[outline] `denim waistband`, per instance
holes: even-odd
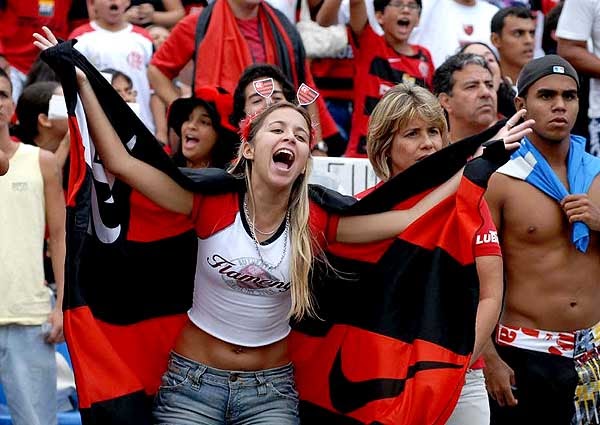
[[[225,370],[216,368],[193,360],[172,351],[170,356],[170,360],[175,360],[180,366],[184,366],[192,370],[202,369],[203,374],[209,374],[229,381],[234,376],[238,379],[242,380],[249,379],[256,379],[260,377],[259,381],[263,379],[278,378],[286,376],[293,375],[293,367],[292,363],[277,367],[253,371],[247,371]],[[173,367],[172,361],[169,361],[169,368]]]

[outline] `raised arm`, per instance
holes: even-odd
[[[190,14],[181,19],[172,30],[169,36],[153,56],[147,72],[150,84],[158,96],[164,101],[166,105],[170,105],[174,100],[180,96],[179,92],[172,81],[183,70],[186,65],[194,56],[195,44],[195,35],[198,17],[198,14]]]
[[[175,212],[186,214],[192,213],[193,197],[192,193],[184,189],[163,172],[131,156],[122,143],[101,107],[91,86],[85,75],[81,70],[77,69],[77,82],[91,137],[106,169],[118,178],[137,190],[162,207]],[[34,44],[42,50],[57,44],[57,40],[47,27],[43,27],[46,37],[36,33]]]
[[[152,64],[149,64],[147,73],[149,81],[154,90],[155,94],[168,105],[169,105],[179,97],[179,93],[173,81],[163,74],[159,68]]]
[[[321,4],[316,16],[316,22],[323,26],[329,26],[333,25],[338,24],[338,17],[339,9],[341,4],[341,0],[324,0]]]
[[[411,208],[404,210],[397,210],[374,214],[361,216],[342,217],[339,221],[336,239],[338,242],[349,243],[363,243],[376,241],[394,237],[403,231],[411,224],[426,213],[430,209],[444,199],[456,192],[459,183],[462,176],[462,170],[450,179],[431,192]]]
[[[356,37],[360,36],[368,23],[368,18],[365,0],[350,0],[350,21],[349,23],[352,30]],[[368,46],[365,47],[368,48]]]

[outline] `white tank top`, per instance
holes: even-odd
[[[285,338],[290,333],[289,314],[291,307],[290,276],[289,269],[291,252],[289,233],[284,231],[284,223],[272,238],[262,243],[259,248],[262,258],[269,265],[265,266],[257,252],[257,247],[239,210],[233,222],[210,236],[198,239],[198,251],[193,304],[188,313],[190,320],[197,326],[206,332],[226,342],[241,346],[252,347],[264,346]],[[198,220],[209,219],[205,214],[199,211]],[[214,217],[214,212],[207,214]]]
[[[0,286],[1,290],[0,303],[0,325],[10,324],[37,325],[45,322],[50,311],[50,295],[48,289],[44,284],[43,259],[43,245],[45,229],[45,208],[44,185],[39,162],[39,148],[21,143],[10,161],[9,172],[0,178]]]

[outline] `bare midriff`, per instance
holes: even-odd
[[[290,363],[287,346],[287,338],[268,345],[257,347],[245,347],[229,343],[212,336],[188,321],[182,330],[175,344],[174,351],[187,358],[218,369],[237,371],[254,371],[278,367]]]

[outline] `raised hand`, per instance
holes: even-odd
[[[44,35],[38,33],[34,33],[32,37],[36,40],[32,43],[42,51],[46,50],[59,44],[57,39],[49,28],[43,25],[42,30]],[[86,82],[87,78],[83,72],[78,68],[76,68],[76,73],[77,79],[79,84]]]
[[[504,141],[505,149],[511,151],[519,148],[521,139],[532,132],[531,128],[536,122],[532,119],[527,120],[520,124],[517,123],[525,117],[527,111],[523,108],[515,113],[492,139],[493,140],[501,139]]]
[[[42,35],[38,33],[34,33],[33,36],[36,41],[32,43],[37,47],[42,51],[43,51],[58,44],[58,41],[52,32],[48,27],[44,26],[41,28],[45,35]]]

